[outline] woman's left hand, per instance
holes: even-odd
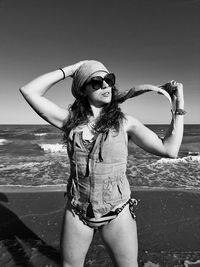
[[[175,104],[179,103],[183,103],[184,101],[183,88],[183,84],[175,81],[173,80],[159,87],[167,91],[169,94],[171,98],[173,103]]]

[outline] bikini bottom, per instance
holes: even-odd
[[[122,207],[117,208],[113,211],[111,211],[101,217],[97,219],[96,219],[93,217],[87,216],[87,215],[92,213],[89,211],[86,216],[84,216],[82,211],[78,207],[72,206],[72,212],[73,210],[75,214],[79,216],[80,220],[86,225],[94,229],[98,229],[98,228],[107,224],[117,217],[122,210],[129,204],[129,209],[132,216],[135,221],[136,217],[134,210],[134,206],[138,205],[137,204],[137,200],[135,199],[131,199],[131,198],[126,202],[121,206]]]

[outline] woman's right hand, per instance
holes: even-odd
[[[76,72],[79,67],[84,63],[88,61],[86,60],[82,61],[81,61],[72,65],[62,68],[66,75],[67,78],[67,76],[69,77],[73,77],[75,72]]]
[[[57,70],[44,74],[36,78],[28,83],[24,86],[20,88],[20,91],[31,107],[35,110],[38,115],[51,124],[58,128],[62,129],[63,124],[66,119],[68,115],[68,110],[59,106],[50,100],[45,97],[46,92],[55,84],[63,79],[63,74],[61,70],[57,68]],[[77,63],[63,68],[62,69],[66,77],[73,77],[78,68],[86,61],[81,61]]]

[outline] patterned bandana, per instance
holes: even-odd
[[[100,62],[93,60],[88,60],[88,61],[83,63],[76,71],[74,74],[73,79],[71,90],[74,97],[78,99],[79,98],[82,96],[81,93],[81,88],[88,78],[94,74],[96,72],[104,72],[109,73],[109,72],[105,66]]]

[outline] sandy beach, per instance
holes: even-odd
[[[25,266],[37,267],[48,266],[56,267],[60,265],[59,240],[62,218],[66,200],[64,197],[64,187],[55,186],[39,187],[22,187],[2,186],[0,189],[0,210],[1,214],[0,219],[0,266],[4,267]],[[132,191],[132,196],[138,199],[139,203],[136,210],[138,228],[139,250],[139,266],[151,267],[199,266],[200,252],[200,193],[198,190],[148,189],[136,189]],[[113,266],[101,240],[97,231],[87,256],[85,266],[90,267]]]

